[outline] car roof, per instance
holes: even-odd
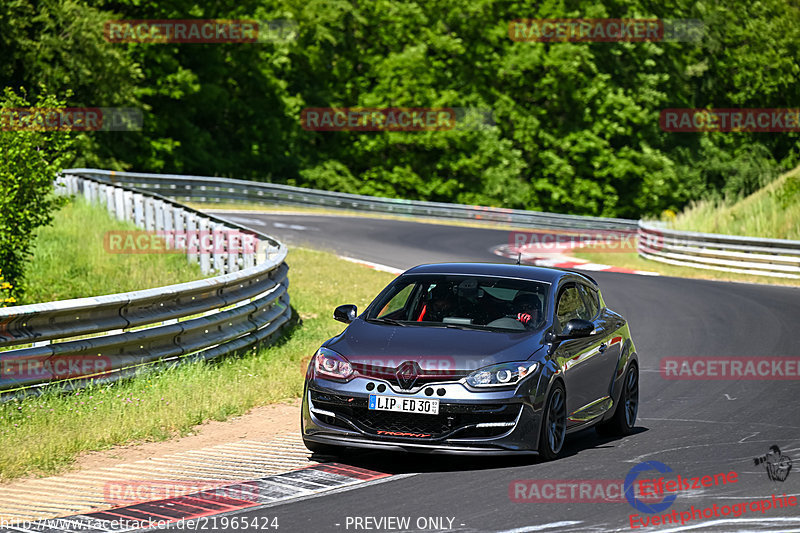
[[[547,282],[555,285],[564,277],[578,277],[596,286],[596,281],[590,277],[577,272],[562,269],[524,265],[492,263],[473,263],[440,263],[419,265],[408,270],[402,275],[435,274],[484,275],[522,279]]]

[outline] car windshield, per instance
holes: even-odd
[[[392,324],[477,329],[531,331],[539,328],[544,324],[546,296],[550,287],[549,283],[526,280],[479,276],[453,275],[413,275],[400,277],[370,305],[365,316],[365,320]]]

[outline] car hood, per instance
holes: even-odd
[[[341,334],[324,345],[344,356],[352,363],[395,368],[405,361],[417,361],[422,368],[464,370],[468,371],[498,363],[529,360],[541,347],[541,332],[490,331],[428,326],[400,326],[370,323],[358,318]]]

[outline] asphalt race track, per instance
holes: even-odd
[[[343,462],[397,475],[355,488],[237,513],[241,517],[276,517],[280,532],[377,531],[460,531],[464,532],[513,531],[631,531],[629,515],[639,513],[628,502],[552,503],[512,502],[509,488],[515,480],[622,480],[638,462],[653,460],[666,464],[683,477],[698,477],[736,471],[739,480],[728,485],[682,491],[670,509],[661,513],[732,504],[783,495],[800,496],[800,411],[798,407],[798,382],[786,380],[712,381],[679,381],[662,379],[658,361],[665,356],[800,356],[800,289],[609,273],[594,273],[609,306],[628,318],[641,362],[640,403],[636,434],[619,440],[602,439],[591,429],[567,438],[565,457],[546,464],[530,458],[485,459],[362,453]],[[356,217],[309,215],[257,215],[239,212],[224,216],[273,235],[291,245],[305,245],[403,269],[425,262],[458,261],[509,262],[489,252],[490,247],[508,242],[508,231]],[[738,518],[703,518],[647,530],[690,531],[800,531],[800,506],[780,509],[749,510]],[[797,463],[784,482],[770,480],[763,465],[756,466],[752,458],[764,455],[773,443]],[[398,522],[364,521],[364,517],[408,517],[409,525],[397,530]]]

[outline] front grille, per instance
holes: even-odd
[[[389,382],[396,386],[401,386],[396,374],[398,369],[396,367],[378,366],[373,364],[355,363],[351,363],[354,370],[361,376],[371,378],[384,380]],[[468,375],[471,371],[459,370],[424,370],[415,378],[414,387],[429,383],[442,382],[455,382]]]
[[[447,418],[441,415],[426,415],[359,409],[354,414],[358,424],[375,433],[380,431],[391,432],[400,432],[416,434],[427,437],[435,437],[453,430],[448,424]]]
[[[466,404],[440,403],[440,411],[438,415],[417,414],[371,410],[367,409],[367,399],[311,392],[312,403],[319,408],[336,413],[336,422],[331,425],[354,427],[364,432],[384,438],[401,438],[406,437],[424,439],[493,437],[509,431],[510,426],[502,427],[476,428],[476,424],[488,422],[514,422],[519,414],[521,406],[517,404]],[[414,435],[396,435],[392,433],[408,433]],[[329,416],[322,421],[328,422]]]

